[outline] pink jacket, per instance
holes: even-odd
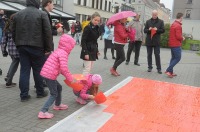
[[[56,80],[57,77],[60,73],[65,76],[65,78],[71,82],[73,79],[72,75],[69,70],[67,65],[68,63],[68,57],[71,51],[74,48],[75,44],[75,40],[70,36],[65,34],[60,37],[59,44],[58,48],[49,56],[42,69],[40,73],[43,77],[53,80]]]
[[[92,74],[88,74],[86,77],[86,82],[84,81],[81,82],[85,85],[84,86],[80,92],[80,97],[85,100],[87,100],[89,95],[88,93],[87,95],[88,90],[92,87]]]

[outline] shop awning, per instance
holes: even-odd
[[[17,8],[18,10],[22,10],[26,8],[27,7],[18,3],[8,2],[3,1],[5,2],[2,2],[10,6]],[[50,11],[50,15],[58,17],[59,17],[61,16],[55,13],[51,12]],[[41,8],[40,7],[40,9],[41,9]]]
[[[19,11],[17,9],[7,5],[1,2],[0,3],[0,9],[11,11]]]
[[[51,12],[61,15],[63,17],[68,18],[75,19],[75,16],[69,14],[64,12],[57,9],[53,9],[53,11]]]

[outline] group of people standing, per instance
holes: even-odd
[[[165,31],[164,24],[163,20],[159,19],[157,10],[152,10],[152,18],[146,21],[145,26],[142,25],[139,20],[141,15],[137,14],[134,19],[127,24],[127,18],[121,19],[116,21],[110,25],[105,25],[105,31],[103,36],[105,45],[104,50],[104,59],[107,60],[107,49],[111,47],[112,58],[116,60],[110,70],[111,74],[115,76],[120,76],[120,75],[117,69],[120,64],[126,60],[126,65],[128,65],[130,61],[130,57],[133,50],[135,52],[134,65],[140,66],[139,61],[140,50],[141,46],[144,41],[144,32],[146,36],[145,42],[147,51],[148,72],[152,72],[153,67],[152,60],[152,55],[154,51],[157,73],[162,74],[161,62],[160,57],[160,46],[161,36]],[[169,77],[177,76],[173,72],[173,67],[180,61],[181,57],[181,44],[184,39],[182,35],[182,29],[181,25],[183,16],[180,12],[177,16],[177,20],[172,25],[170,30],[169,45],[172,51],[172,58],[168,67],[165,72]],[[86,65],[85,69],[83,74],[90,73],[93,63],[98,57],[99,54],[97,41],[98,37],[93,37],[94,33],[88,35],[86,31],[83,32],[84,36],[81,43],[85,45],[81,49],[86,53],[85,58],[81,51],[81,57]],[[134,41],[131,41],[129,37],[131,32],[130,29],[135,29],[135,36]],[[126,57],[125,55],[124,46],[129,42],[128,49]],[[91,36],[94,40],[88,40]],[[156,33],[152,35],[152,30]],[[116,56],[115,58],[114,51],[116,51]],[[95,35],[97,35],[97,29]],[[94,53],[92,57],[91,53]],[[99,37],[101,35],[99,32]]]

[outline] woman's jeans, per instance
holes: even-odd
[[[175,48],[171,48],[171,58],[169,66],[166,71],[172,73],[173,73],[173,69],[176,64],[181,60],[181,51],[182,53],[181,47],[177,47]]]
[[[58,106],[61,104],[61,97],[62,87],[58,81],[56,80],[52,80],[45,78],[43,79],[45,80],[50,92],[50,95],[48,99],[41,110],[42,112],[46,112],[50,109],[49,108],[54,102],[55,100],[55,105]]]

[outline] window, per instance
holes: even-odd
[[[82,15],[82,21],[86,21],[86,17],[88,17],[86,15]]]
[[[133,0],[129,0],[130,5],[132,1]]]
[[[191,18],[191,9],[186,9],[185,14],[185,18]]]
[[[81,0],[78,0],[77,3],[79,5],[81,5]]]
[[[100,9],[103,10],[102,6],[103,2],[103,0],[100,0]]]
[[[138,11],[141,11],[141,6],[138,6]]]
[[[80,14],[76,14],[76,21],[80,21],[80,17],[81,15]]]
[[[55,0],[53,1],[55,5],[57,5],[61,6],[62,4],[62,0]]]
[[[187,0],[187,4],[192,4],[192,0]]]
[[[92,0],[92,8],[94,8],[94,0]]]
[[[107,11],[111,12],[111,2],[109,2],[109,10]]]
[[[136,2],[134,1],[136,0],[132,0],[132,3]]]
[[[104,10],[107,11],[107,0],[105,2],[105,6]]]
[[[96,0],[96,9],[98,9],[99,1],[100,0]]]
[[[86,6],[87,6],[87,0],[84,0],[84,1],[83,5]]]

